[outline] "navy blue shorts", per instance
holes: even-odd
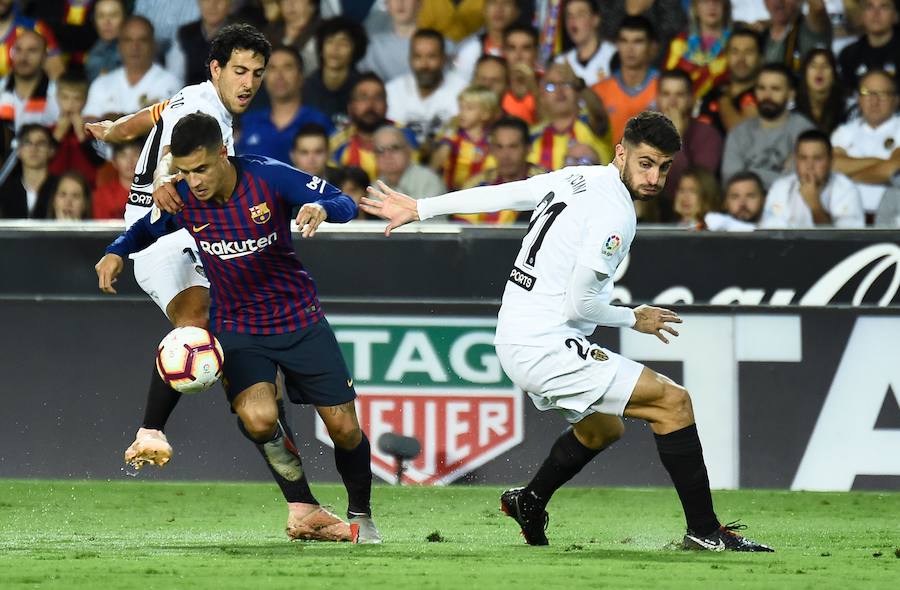
[[[216,334],[224,352],[223,385],[230,404],[245,389],[259,382],[275,383],[277,367],[281,368],[285,378],[286,394],[293,403],[320,406],[335,406],[354,400],[356,395],[349,372],[334,334],[326,320],[322,318],[319,322],[292,333],[269,335],[254,335],[232,332],[223,332]]]

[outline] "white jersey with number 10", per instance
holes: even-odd
[[[565,301],[576,263],[609,277],[604,286],[604,292],[611,299],[615,270],[628,253],[636,231],[636,217],[631,197],[621,179],[619,169],[611,165],[572,167],[530,178],[523,183],[532,193],[536,206],[504,291],[495,338],[495,344],[538,345],[537,339],[552,335],[591,335],[597,326],[593,323],[571,321],[565,315]]]

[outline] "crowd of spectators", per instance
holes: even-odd
[[[113,219],[121,218],[142,140],[109,146],[91,140],[84,123],[115,118],[169,98],[184,86],[206,81],[210,40],[228,23],[247,22],[259,28],[274,46],[261,92],[235,126],[236,152],[266,155],[324,177],[358,200],[376,178],[417,199],[473,186],[499,184],[574,165],[608,164],[628,118],[649,108],[667,114],[681,134],[684,146],[672,165],[664,192],[656,202],[636,203],[639,222],[722,231],[780,228],[900,226],[900,123],[897,72],[900,62],[898,3],[887,0],[0,0],[0,218]],[[527,214],[502,211],[489,214],[454,216],[451,221],[473,224],[504,224],[527,221]]]

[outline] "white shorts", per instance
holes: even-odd
[[[174,297],[189,287],[198,286],[209,289],[209,285],[195,241],[185,228],[171,234],[164,236],[148,248],[132,256],[134,264],[134,275],[137,282],[164,313]]]
[[[558,411],[571,423],[576,423],[592,413],[600,413],[621,416],[633,392],[644,366],[588,341],[581,335],[567,337],[563,335],[542,345],[496,344],[496,351],[503,369],[513,382],[528,394],[535,406],[542,411],[554,409]]]

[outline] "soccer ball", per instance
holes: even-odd
[[[177,391],[188,394],[198,393],[211,388],[221,376],[224,356],[220,343],[207,329],[187,326],[174,329],[160,341],[157,353],[156,362],[157,370],[163,381]]]

